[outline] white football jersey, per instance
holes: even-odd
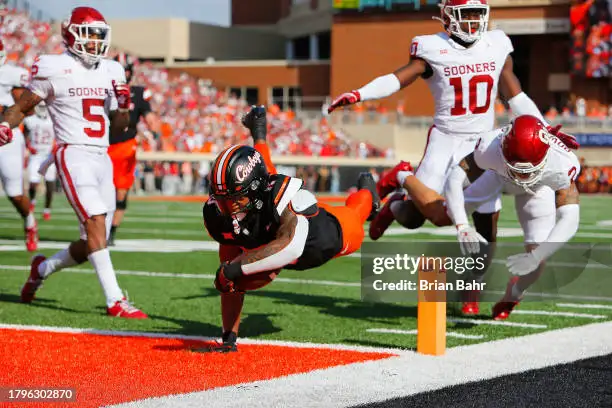
[[[31,91],[45,100],[54,125],[55,136],[59,144],[109,146],[109,113],[118,108],[117,100],[112,85],[113,79],[118,83],[126,83],[125,72],[122,66],[116,61],[103,59],[93,68],[88,68],[76,57],[67,52],[59,55],[41,55],[32,66],[32,80],[28,87]]]
[[[0,105],[8,106],[12,106],[15,102],[11,92],[15,88],[26,87],[29,79],[29,74],[27,70],[23,68],[10,64],[5,64],[0,67]]]
[[[469,48],[465,48],[451,39],[447,33],[443,33],[413,37],[410,53],[412,58],[420,58],[426,61],[433,70],[432,75],[425,79],[435,100],[434,124],[441,132],[449,134],[475,134],[492,130],[494,126],[494,106],[497,95],[499,78],[507,57],[513,50],[512,42],[502,30],[493,30],[484,33],[481,39]]]
[[[52,151],[54,139],[54,135],[53,122],[49,116],[45,119],[42,118],[36,115],[32,115],[25,118],[23,122],[25,128],[28,132],[28,137],[30,145],[37,151],[37,154],[47,154]]]
[[[556,191],[568,188],[573,180],[575,180],[580,171],[580,164],[576,155],[557,138],[552,135],[549,140],[550,150],[543,172],[542,178],[533,186],[529,188],[535,192],[544,186]],[[507,173],[508,169],[504,161],[501,150],[501,136],[504,132],[504,128],[500,128],[483,134],[477,143],[474,153],[474,158],[476,163],[481,169],[488,170],[492,170],[500,176],[500,179],[503,183],[503,191],[508,194],[515,195],[520,195],[526,193],[525,189],[514,183]]]

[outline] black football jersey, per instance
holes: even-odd
[[[140,118],[145,116],[152,111],[149,101],[150,97],[150,91],[141,86],[131,86],[130,89],[131,93],[130,118],[128,127],[126,131],[119,135],[113,136],[111,133],[109,144],[114,144],[127,141],[136,137],[137,131],[137,126],[140,120]]]
[[[337,219],[323,208],[319,208],[312,194],[301,189],[302,180],[282,175],[272,175],[270,178],[271,188],[266,195],[263,208],[248,215],[247,222],[242,224],[248,232],[243,231],[236,235],[234,230],[232,217],[222,215],[212,197],[205,203],[203,210],[204,224],[209,234],[213,239],[221,244],[238,246],[246,250],[256,248],[267,244],[275,239],[280,223],[280,214],[287,208],[299,215],[306,217],[309,227],[304,251],[298,260],[291,265],[287,265],[285,269],[303,270],[312,268],[322,265],[338,254],[342,249],[343,245],[341,228]],[[312,197],[309,201],[303,197]]]

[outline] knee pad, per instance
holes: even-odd
[[[116,203],[116,209],[119,210],[125,210],[127,207],[127,195],[126,198],[123,200],[117,200]]]

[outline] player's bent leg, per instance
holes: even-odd
[[[37,225],[28,197],[23,195],[22,190],[19,195],[12,195],[8,187],[6,192],[9,196],[9,200],[24,220],[24,227],[27,251],[34,252],[38,247],[38,241],[39,241]]]
[[[113,215],[108,242],[108,246],[114,246],[114,241],[116,232],[118,228],[122,222],[127,207],[128,189],[120,189],[118,188],[116,192],[116,209]]]
[[[48,221],[50,220],[51,212],[51,208],[53,195],[53,191],[55,187],[55,181],[46,181],[45,202],[45,207],[43,211],[43,220]]]
[[[446,211],[445,200],[437,191],[429,187],[413,174],[407,174],[403,181],[402,186],[408,193],[411,200],[421,215],[437,226],[442,226],[453,225]],[[414,215],[415,219],[419,217]]]
[[[44,280],[48,278],[51,274],[65,268],[78,265],[87,261],[87,245],[85,240],[79,240],[70,244],[69,247],[56,253],[52,257],[48,258],[41,254],[36,255],[32,258],[30,268],[30,274],[21,292],[21,301],[25,303],[30,303],[34,298],[36,292],[42,285]]]
[[[36,204],[36,195],[38,187],[38,181],[34,182],[33,183],[30,179],[29,189],[28,190],[28,194],[32,209],[33,208],[34,208]]]

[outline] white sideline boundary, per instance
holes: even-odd
[[[565,317],[584,318],[595,319],[605,319],[608,317],[605,315],[599,315],[582,313],[562,312],[553,311],[533,310],[514,310],[511,314],[534,315],[552,316]]]
[[[107,330],[88,328],[59,327],[53,326],[26,325],[0,323],[0,330],[36,331],[39,332],[60,333],[83,334],[117,337],[133,337],[157,339],[174,339],[200,341],[210,342],[211,341],[221,341],[219,337],[198,336],[157,332],[121,331]],[[409,350],[398,348],[388,348],[364,346],[355,345],[314,343],[273,340],[267,340],[253,339],[245,337],[240,337],[237,344],[252,345],[270,345],[282,347],[303,348],[312,348],[341,350],[370,353],[383,353],[397,355],[408,354],[414,354],[414,352]]]
[[[549,326],[543,324],[521,323],[508,321],[488,320],[479,319],[463,318],[453,318],[447,317],[447,323],[463,323],[479,325],[486,325],[501,326],[514,327],[536,329],[545,329]]]
[[[373,333],[391,334],[412,335],[417,335],[418,331],[416,329],[412,330],[391,329],[385,328],[372,328],[366,330],[366,332]],[[446,334],[447,337],[451,337],[463,339],[478,340],[486,338],[484,335],[472,335],[455,332],[447,331]]]
[[[447,350],[446,356],[434,357],[410,353],[382,360],[358,363],[283,377],[276,379],[213,389],[205,391],[147,399],[112,406],[116,408],[147,408],[170,407],[174,408],[225,407],[232,408],[243,406],[268,408],[273,407],[345,407],[412,395],[454,385],[493,378],[604,355],[612,353],[612,321],[505,339],[481,344],[457,347]]]
[[[557,303],[556,306],[559,307],[568,308],[589,309],[603,309],[612,310],[612,305],[594,304],[584,304],[564,303]]]

